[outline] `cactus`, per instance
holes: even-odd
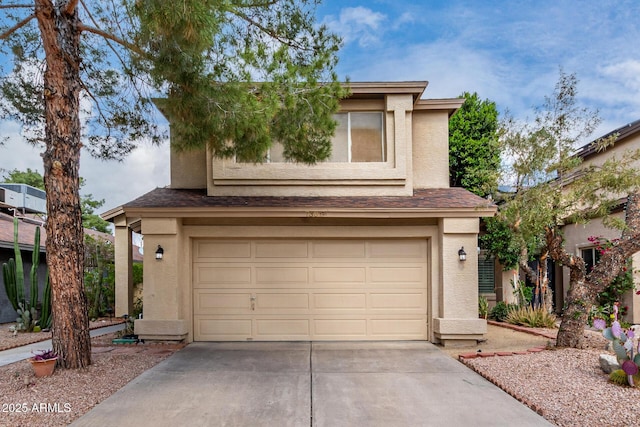
[[[17,326],[17,330],[21,331],[32,332],[34,328],[38,323],[37,316],[37,312],[35,307],[25,307],[21,302],[17,311],[19,316],[16,320]]]
[[[622,371],[626,374],[628,385],[635,387],[634,377],[636,377],[640,371],[640,342],[637,346],[634,344],[635,332],[631,329],[627,330],[623,330],[618,320],[618,307],[619,303],[615,303],[613,319],[611,326],[605,329],[606,324],[603,319],[594,319],[594,326],[598,329],[603,329],[603,336],[607,339],[612,342],[612,347]],[[634,356],[634,350],[637,348],[636,354]]]
[[[18,218],[14,216],[14,245],[15,267],[15,285],[16,289],[17,301],[20,302],[25,303],[24,286],[24,271],[21,253],[19,246],[18,232],[19,226]]]
[[[40,244],[40,228],[36,226],[34,241],[32,260],[32,266],[30,274],[30,298],[27,302],[25,295],[25,291],[24,268],[18,239],[19,221],[17,217],[14,217],[14,258],[3,264],[3,277],[5,289],[8,299],[19,316],[17,322],[19,326],[18,330],[32,331],[34,326],[38,325],[38,275]],[[45,300],[42,309],[47,315],[44,320],[48,323],[43,327],[49,327],[51,320],[51,291],[49,285],[49,289],[45,288]]]
[[[46,284],[44,289],[42,305],[41,315],[39,324],[42,329],[49,329],[51,325],[52,320],[51,305],[51,286],[49,278],[48,272],[47,270],[46,280]]]
[[[3,277],[6,294],[14,310],[17,311],[19,307],[18,306],[17,292],[16,285],[15,275],[16,269],[15,262],[12,257],[7,263],[3,263]]]
[[[30,275],[31,284],[30,293],[30,307],[38,307],[38,269],[39,265],[40,243],[40,228],[36,226],[35,232],[33,249],[32,254],[32,263]]]

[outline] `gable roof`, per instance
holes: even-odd
[[[579,148],[575,155],[575,156],[583,158],[583,160],[591,156],[600,153],[594,143],[597,141],[617,135],[614,141],[617,143],[637,134],[640,132],[640,120],[637,120],[628,124],[618,128],[590,142]]]

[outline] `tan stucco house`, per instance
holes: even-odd
[[[615,155],[618,158],[622,157],[626,151],[634,151],[640,149],[640,119],[612,131],[596,140],[615,137],[615,144],[604,150],[597,150],[591,142],[583,146],[576,154],[583,159],[583,167],[591,164],[600,165]],[[598,219],[585,224],[568,224],[563,227],[563,231],[565,238],[565,246],[570,253],[583,257],[588,267],[592,265],[598,255],[593,242],[589,241],[590,236],[599,236],[612,240],[620,237],[621,231],[603,226],[602,220]],[[555,304],[557,309],[562,309],[569,286],[569,269],[561,266],[556,266],[556,277],[560,279],[556,286]],[[625,320],[632,323],[640,323],[640,296],[633,292],[628,292],[621,303],[629,308]],[[635,253],[632,260],[636,289],[640,289],[640,253]],[[626,200],[623,196],[612,215],[624,220],[624,208]]]
[[[331,160],[312,166],[284,162],[274,148],[267,163],[257,165],[213,158],[206,150],[171,154],[171,187],[159,188],[103,215],[116,225],[117,315],[131,312],[131,229],[144,234],[144,315],[134,323],[136,332],[143,339],[185,339],[189,341],[305,340],[426,340],[447,344],[480,339],[486,331],[486,321],[478,318],[477,238],[480,217],[494,215],[496,206],[460,188],[449,188],[448,147],[448,122],[464,99],[422,99],[428,82],[350,83],[351,95],[341,103]],[[155,260],[158,247],[164,252],[161,260]],[[461,261],[458,253],[464,248],[467,260]]]

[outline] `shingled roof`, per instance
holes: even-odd
[[[484,209],[495,210],[495,205],[491,202],[473,194],[462,188],[449,188],[417,189],[412,196],[309,197],[299,196],[280,197],[270,196],[257,196],[253,197],[237,196],[207,196],[205,189],[190,190],[186,189],[157,188],[124,205],[125,210],[133,209],[172,208],[292,208],[319,209],[386,209],[447,210],[456,209],[469,210]]]
[[[19,244],[22,249],[32,248],[34,243],[35,229],[40,225],[41,233],[41,238],[40,243],[41,249],[43,252],[46,240],[46,231],[43,225],[34,220],[32,221],[19,220],[18,230]],[[0,247],[13,248],[14,234],[13,216],[4,213],[0,213]]]
[[[45,252],[47,234],[43,221],[39,221],[29,218],[21,217],[18,223],[18,229],[19,245],[21,249],[31,251],[33,247],[35,232],[36,227],[40,227],[41,238],[40,243],[40,248],[41,252]],[[0,248],[13,249],[14,245],[13,241],[14,237],[13,232],[14,234],[13,216],[0,212]],[[104,239],[114,243],[114,237],[110,234],[84,228],[85,234]],[[138,246],[133,245],[133,260],[136,262],[142,262],[143,259],[138,250]]]

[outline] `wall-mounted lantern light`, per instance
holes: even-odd
[[[156,260],[162,260],[163,258],[164,251],[162,247],[159,244],[158,247],[155,253]]]
[[[467,255],[465,251],[464,252],[464,247],[460,247],[462,248],[458,251],[459,260],[462,261],[466,261],[466,255]]]

